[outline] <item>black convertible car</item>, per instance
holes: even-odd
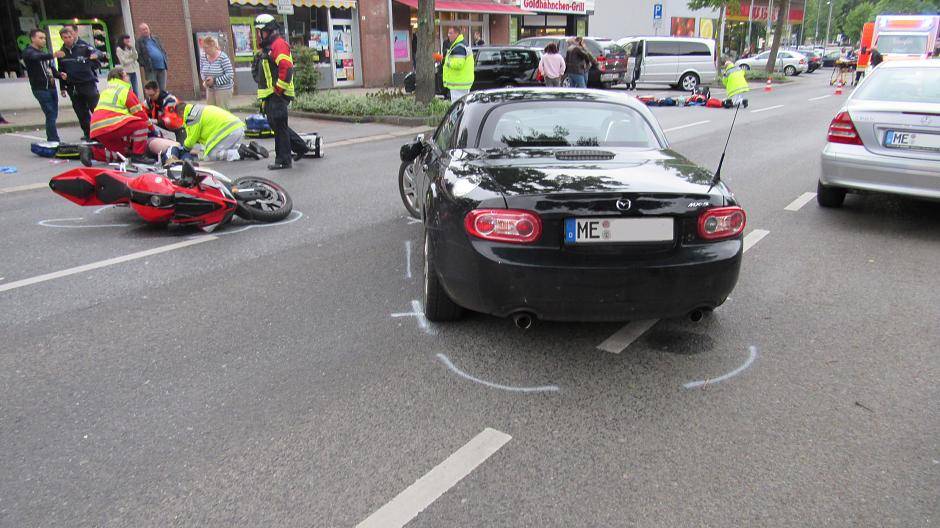
[[[651,112],[633,97],[611,92],[546,88],[475,91],[454,104],[431,138],[421,137],[403,147],[400,180],[403,201],[411,213],[424,221],[425,315],[432,321],[457,320],[465,309],[516,319],[516,324],[526,328],[536,319],[571,321],[611,321],[682,316],[711,310],[723,303],[736,284],[742,257],[742,235],[747,217],[725,185],[709,172],[668,148],[667,140]]]

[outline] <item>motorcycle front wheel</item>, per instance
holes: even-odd
[[[292,200],[285,190],[278,184],[270,180],[259,177],[243,177],[234,181],[233,186],[236,191],[237,204],[236,213],[239,217],[249,220],[264,222],[277,222],[286,218],[292,212]],[[238,197],[237,189],[252,189],[255,195],[261,195],[251,199],[243,200]]]

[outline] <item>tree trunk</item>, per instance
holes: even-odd
[[[433,55],[436,49],[436,43],[434,37],[434,26],[435,0],[419,0],[417,14],[418,19],[416,61],[416,90],[415,94],[417,101],[426,104],[433,100],[436,94],[435,68]]]
[[[784,22],[788,16],[790,4],[790,0],[784,0],[780,5],[775,25],[773,42],[770,55],[768,59],[767,68],[767,73],[772,73],[775,71],[776,61],[781,42]]]

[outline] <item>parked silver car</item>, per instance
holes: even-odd
[[[838,207],[842,205],[847,191],[858,190],[892,193],[936,200],[940,200],[940,60],[884,61],[865,78],[830,124],[827,144],[822,152],[822,172],[818,182],[817,201],[823,207]]]
[[[780,50],[775,64],[775,70],[783,72],[785,75],[790,76],[798,75],[807,71],[808,65],[808,61],[805,55],[794,51],[784,50]],[[770,51],[765,51],[755,56],[738,60],[735,64],[743,69],[747,70],[751,69],[760,70],[766,69],[770,54]]]

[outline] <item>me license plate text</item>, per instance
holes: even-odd
[[[602,74],[601,75],[601,80],[604,81],[609,81],[616,80],[620,78],[620,74],[614,73],[604,73]]]
[[[567,244],[656,242],[670,241],[674,240],[674,219],[665,217],[654,218],[565,218],[565,240]]]
[[[940,150],[940,134],[919,133],[888,130],[885,136],[885,147],[895,148],[929,150]]]

